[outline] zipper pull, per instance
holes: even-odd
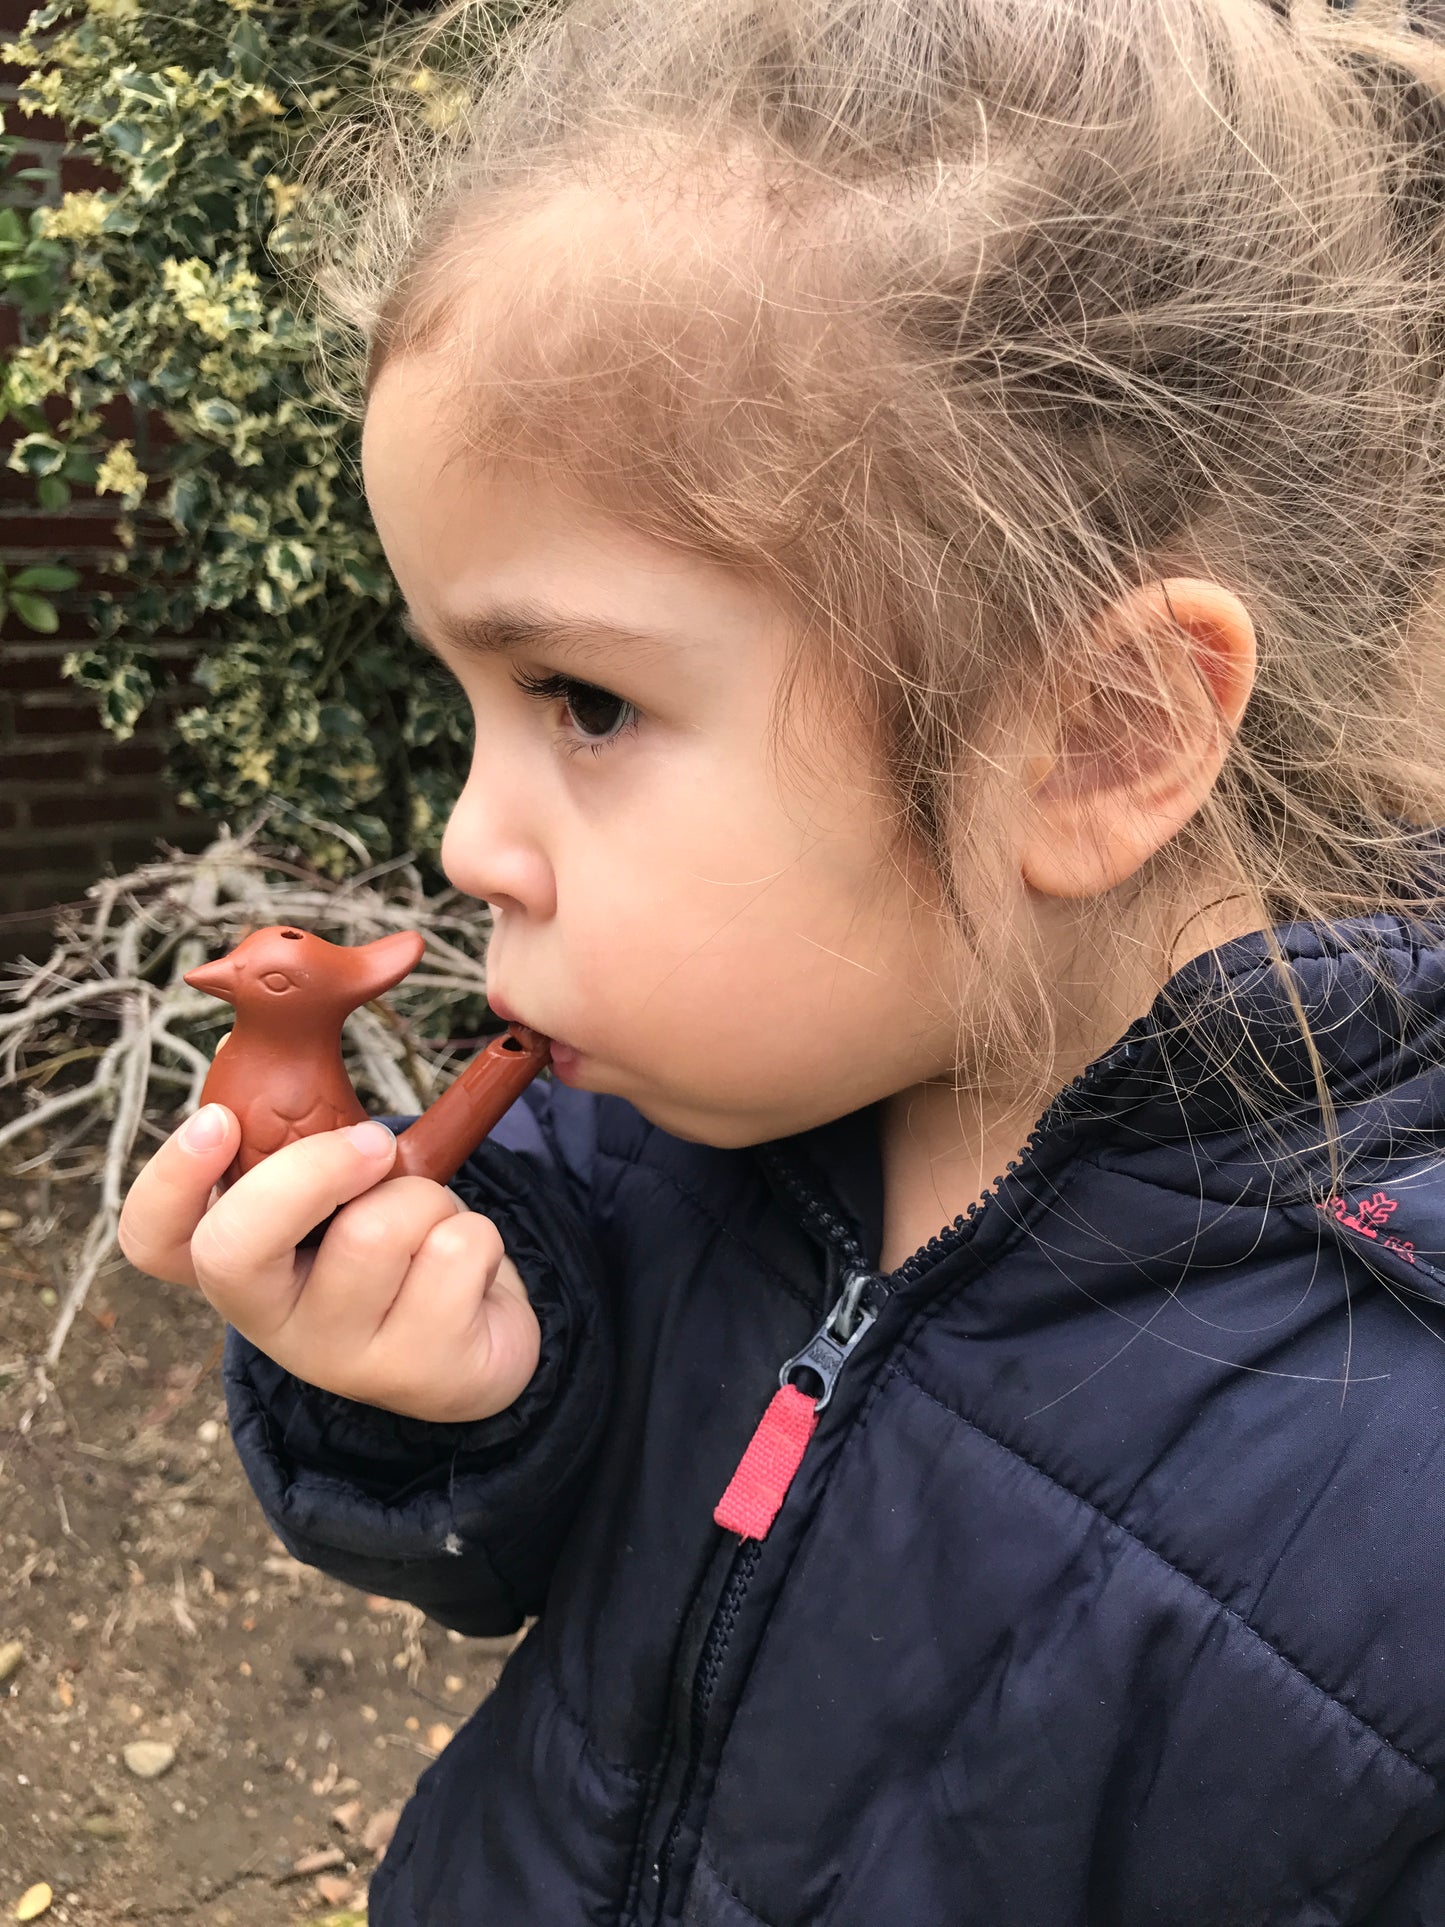
[[[779,1375],[780,1388],[770,1402],[714,1514],[716,1524],[748,1541],[765,1539],[781,1507],[844,1363],[876,1320],[877,1306],[862,1302],[868,1286],[882,1281],[874,1273],[855,1268],[846,1273],[840,1298],[806,1346],[783,1365]]]

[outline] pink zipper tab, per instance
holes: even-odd
[[[818,1421],[818,1402],[790,1384],[782,1387],[772,1398],[713,1516],[717,1525],[746,1539],[765,1539],[783,1503]]]
[[[766,1537],[784,1501],[824,1408],[829,1404],[839,1371],[877,1319],[877,1305],[865,1302],[869,1286],[887,1288],[877,1274],[853,1266],[845,1276],[842,1294],[806,1347],[783,1365],[779,1374],[780,1390],[773,1396],[713,1516],[719,1527],[756,1541]],[[804,1391],[793,1379],[801,1374],[817,1392]]]

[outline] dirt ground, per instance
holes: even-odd
[[[270,1927],[299,1920],[361,1923],[367,1874],[414,1779],[493,1684],[512,1641],[461,1640],[407,1607],[355,1593],[292,1561],[267,1531],[228,1442],[219,1369],[219,1322],[200,1298],[142,1278],[118,1261],[92,1292],[48,1387],[34,1374],[54,1317],[59,1236],[30,1248],[15,1222],[30,1201],[0,1180],[0,1607],[0,1920],[13,1920],[23,1895],[42,1882],[54,1892],[43,1922],[85,1927],[160,1920],[216,1927]],[[175,1761],[155,1779],[136,1777],[122,1751],[140,1739],[173,1745]]]

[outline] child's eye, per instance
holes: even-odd
[[[595,752],[636,726],[638,713],[632,704],[593,684],[557,673],[535,676],[518,671],[514,678],[517,687],[539,701],[563,701],[580,739],[572,748],[588,747]]]

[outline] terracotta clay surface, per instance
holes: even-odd
[[[241,1147],[227,1179],[243,1174],[271,1153],[298,1138],[363,1121],[367,1114],[354,1094],[340,1051],[344,1017],[400,982],[418,962],[425,946],[419,933],[403,932],[360,946],[337,945],[288,925],[254,931],[227,956],[187,973],[184,981],[233,1005],[237,1018],[226,1046],[218,1052],[202,1089],[202,1102],[218,1102],[236,1113],[241,1126]],[[445,1184],[549,1059],[548,1040],[521,1026],[512,1026],[468,1064],[451,1086],[400,1137],[392,1175],[420,1175]]]

